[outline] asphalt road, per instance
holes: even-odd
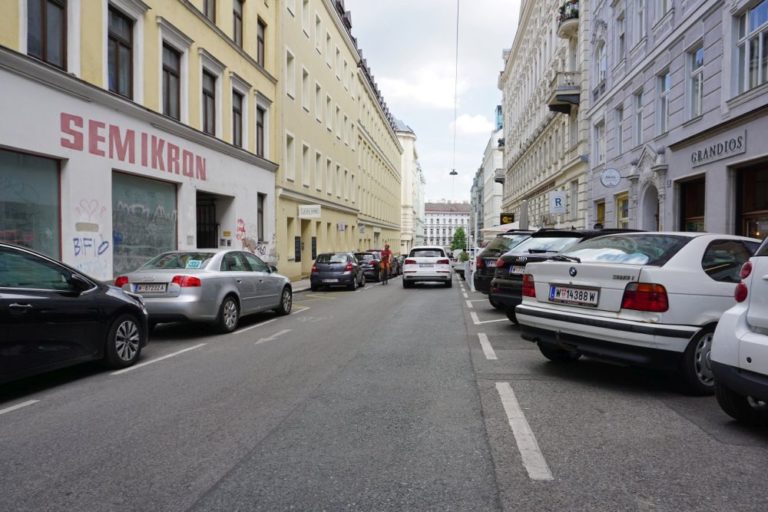
[[[237,333],[221,336],[196,326],[160,327],[137,367],[122,373],[109,373],[94,365],[86,365],[0,387],[0,510],[6,511],[409,510],[514,511],[537,510],[768,510],[765,485],[768,468],[768,431],[743,427],[730,420],[711,397],[695,398],[680,394],[673,379],[663,374],[608,365],[586,359],[565,366],[548,362],[482,295],[468,291],[457,278],[452,289],[424,285],[407,291],[396,278],[387,287],[371,283],[359,290],[297,293],[293,313],[285,318],[267,314],[245,320]]]

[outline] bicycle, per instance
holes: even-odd
[[[382,283],[382,285],[384,285],[388,284],[389,271],[389,267],[387,266],[382,266],[380,269],[380,279]]]

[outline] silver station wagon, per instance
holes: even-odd
[[[163,322],[196,321],[214,323],[223,333],[236,330],[240,316],[270,310],[285,316],[290,313],[292,305],[292,288],[288,278],[276,272],[276,268],[269,265],[253,254],[239,250],[200,250],[164,252],[151,259],[136,271],[116,278],[115,285],[133,293],[141,295],[149,315],[150,327]]]

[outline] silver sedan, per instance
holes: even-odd
[[[200,250],[166,252],[154,257],[136,271],[116,278],[114,285],[142,296],[149,315],[150,326],[165,322],[186,321],[200,321],[213,323],[223,332],[230,332],[236,329],[241,316],[274,309],[280,315],[289,315],[292,305],[292,288],[289,280],[253,254],[238,250],[198,249]]]

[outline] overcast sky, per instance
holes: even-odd
[[[460,0],[457,127],[455,165],[459,176],[452,177],[448,174],[453,167],[453,112],[456,14],[456,0],[345,0],[345,5],[352,15],[352,29],[391,112],[413,129],[417,137],[417,149],[426,180],[426,200],[433,201],[444,199],[469,201],[472,182],[475,172],[482,165],[483,152],[493,129],[495,106],[501,102],[501,93],[497,87],[497,79],[502,66],[502,50],[512,45],[519,15],[520,0]]]

